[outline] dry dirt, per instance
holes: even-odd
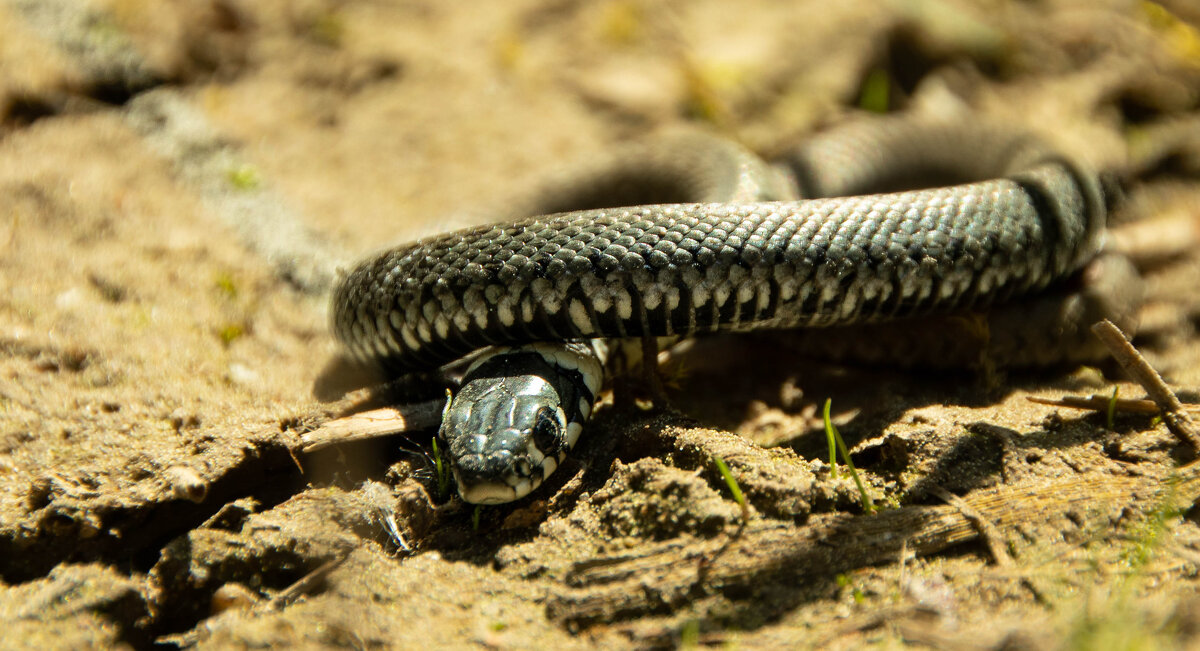
[[[576,459],[534,495],[513,505],[475,510],[437,493],[424,433],[295,454],[301,435],[352,405],[315,403],[310,387],[332,349],[324,293],[339,266],[388,244],[478,221],[549,171],[674,123],[699,123],[769,154],[853,113],[951,101],[984,118],[1028,127],[1124,181],[1128,199],[1114,220],[1186,224],[1200,217],[1200,11],[1192,1],[1075,0],[611,1],[282,0],[2,0],[0,25],[0,647],[206,646],[571,648],[724,645],[737,647],[1168,648],[1200,645],[1200,531],[1197,456],[1150,416],[1092,414],[1028,402],[1070,394],[1143,395],[1113,367],[935,373],[806,361],[759,337],[705,340],[668,371],[671,408],[602,407]],[[1145,260],[1149,297],[1137,343],[1186,401],[1200,398],[1200,258],[1185,251]],[[826,396],[879,512],[867,515],[845,467],[832,475],[818,409]],[[744,515],[711,460],[725,458],[749,503]]]

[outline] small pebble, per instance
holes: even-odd
[[[186,499],[195,503],[202,503],[207,493],[207,485],[199,475],[193,469],[183,466],[172,466],[165,471],[166,478],[176,499]]]
[[[231,609],[245,610],[252,607],[262,599],[257,594],[242,584],[231,582],[223,585],[215,591],[211,599],[211,613],[215,615]]]

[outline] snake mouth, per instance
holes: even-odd
[[[504,483],[493,482],[468,485],[459,483],[459,495],[466,503],[482,505],[494,505],[508,503],[519,499],[530,493],[535,486],[528,480],[524,480],[515,486]]]
[[[506,450],[489,454],[473,454],[464,456],[451,465],[461,498],[466,502],[474,504],[499,504],[513,501],[526,496],[539,486],[558,464],[554,457],[545,457],[540,453],[519,458]]]
[[[506,483],[499,483],[493,482],[468,485],[459,481],[459,496],[466,502],[471,504],[492,505],[506,503],[519,499],[533,490],[527,481],[524,485],[512,486]]]

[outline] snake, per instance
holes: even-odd
[[[711,332],[857,325],[983,309],[1062,285],[1102,253],[1110,196],[1098,174],[1018,128],[903,116],[853,121],[818,134],[769,165],[736,143],[711,135],[671,134],[560,174],[505,220],[421,239],[368,257],[341,279],[332,296],[332,327],[347,365],[387,378],[428,371],[471,356],[458,391],[448,400],[437,436],[446,449],[460,495],[468,503],[497,504],[522,498],[543,483],[578,442],[603,383],[607,341],[632,338],[681,337]]]

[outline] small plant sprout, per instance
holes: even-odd
[[[836,575],[836,582],[839,587],[849,588],[851,593],[852,598],[856,604],[862,604],[865,600],[865,595],[858,587],[854,585],[852,579],[845,573]]]
[[[824,404],[823,411],[823,421],[828,445],[829,455],[829,462],[831,470],[831,477],[835,479],[839,478],[836,458],[837,454],[837,450],[835,438],[837,431],[831,420],[830,414],[831,406],[831,398],[827,398]]]
[[[886,113],[889,105],[889,90],[890,80],[886,70],[878,68],[871,71],[864,80],[859,101],[860,108],[875,113]]]
[[[227,177],[229,182],[235,189],[243,192],[258,189],[261,184],[261,176],[256,168],[248,164],[241,164],[233,166],[227,170]]]
[[[844,441],[837,428],[833,424],[830,418],[831,399],[827,399],[824,406],[824,420],[827,438],[831,440],[831,446],[835,444],[849,470],[850,474],[856,485],[860,495],[864,511],[868,513],[874,513],[876,508],[871,497],[857,472]],[[836,468],[835,464],[831,463],[832,467]]]
[[[741,510],[743,523],[748,522],[750,514],[748,505],[738,483],[733,476],[726,463],[723,459],[714,456],[712,460],[717,467],[730,491],[734,499],[738,504]]]
[[[438,495],[439,499],[443,498],[447,495],[449,480],[449,473],[438,445],[438,437],[435,435],[432,440],[433,457],[434,461]],[[453,399],[451,390],[446,388],[446,404],[443,406],[442,415],[443,420],[450,407]]]
[[[437,487],[437,491],[439,499],[443,498],[447,495],[449,479],[448,475],[438,443],[436,435],[432,440],[433,456]]]
[[[679,649],[696,649],[700,648],[700,622],[695,619],[688,619],[681,627],[679,633]]]

